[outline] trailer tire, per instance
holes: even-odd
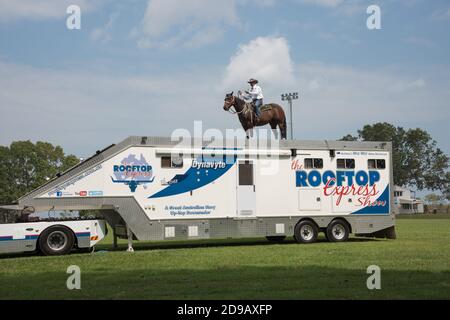
[[[318,228],[316,224],[312,221],[308,220],[303,220],[298,223],[295,227],[294,232],[294,239],[299,243],[311,243],[316,242],[316,241],[318,237]]]
[[[283,242],[286,237],[287,236],[267,236],[266,239],[271,242],[279,243]]]
[[[74,245],[75,241],[75,237],[72,231],[68,228],[64,226],[52,226],[43,231],[40,236],[38,241],[39,249],[41,253],[48,256],[63,255],[69,253],[72,249]]]
[[[350,233],[350,228],[347,222],[341,219],[336,219],[331,222],[328,226],[326,232],[326,237],[329,242],[344,242],[348,240]]]

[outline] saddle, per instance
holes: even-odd
[[[245,112],[244,110],[245,115],[250,113],[251,120],[254,125],[258,124],[257,123],[257,120],[256,115],[255,106],[253,102],[247,102],[244,108]],[[261,114],[272,109],[272,105],[270,104],[265,104],[261,106],[260,109]]]
[[[265,104],[261,106],[260,109],[261,113],[267,111],[271,110],[272,109],[272,105],[270,104]]]
[[[272,109],[272,105],[270,104],[264,104],[259,108],[261,113],[266,112],[264,111],[268,111]],[[253,113],[256,113],[256,108],[254,103],[252,102],[250,102],[251,109]]]

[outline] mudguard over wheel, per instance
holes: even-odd
[[[318,236],[318,230],[317,225],[313,222],[309,220],[305,220],[300,222],[295,226],[294,235],[295,240],[300,243],[312,243],[316,241]]]
[[[328,226],[326,232],[326,238],[331,242],[343,242],[348,240],[350,233],[350,229],[347,222],[343,220],[339,219],[336,219],[331,222]]]
[[[61,255],[68,254],[72,250],[75,240],[73,232],[68,228],[64,226],[52,226],[42,232],[39,238],[38,242],[39,246],[39,250],[45,255]]]

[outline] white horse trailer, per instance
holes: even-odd
[[[299,242],[305,243],[314,242],[319,232],[324,232],[329,241],[345,241],[351,233],[359,235],[387,238],[395,238],[392,189],[393,181],[390,143],[382,142],[312,141],[279,141],[276,148],[252,146],[250,141],[244,141],[241,146],[231,145],[226,141],[207,143],[193,139],[188,144],[161,137],[132,137],[105,149],[18,200],[19,208],[33,207],[35,211],[51,210],[102,210],[115,235],[141,240],[167,240],[223,238],[266,237],[270,240],[281,240],[292,235]]]

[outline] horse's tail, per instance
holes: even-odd
[[[287,127],[286,118],[285,116],[280,126],[281,135],[281,139],[287,139]]]

